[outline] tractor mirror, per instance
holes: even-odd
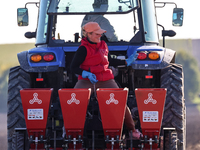
[[[174,8],[173,13],[173,17],[172,22],[173,26],[182,26],[183,24],[183,9],[181,8]]]
[[[18,8],[17,11],[17,20],[18,26],[28,26],[28,9],[26,8]]]

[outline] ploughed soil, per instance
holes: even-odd
[[[7,150],[7,114],[5,113],[0,113],[0,150]]]
[[[200,150],[200,113],[197,108],[197,105],[189,103],[190,104],[186,104],[186,132],[187,150]],[[6,117],[6,113],[0,113],[0,150],[7,150],[7,129],[6,125],[7,121]]]
[[[187,150],[200,150],[200,113],[197,108],[197,105],[193,104],[187,104],[186,107],[186,138]]]

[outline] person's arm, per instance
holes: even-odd
[[[74,73],[80,75],[82,75],[83,69],[80,68],[80,66],[84,61],[87,55],[87,51],[85,47],[84,46],[80,46],[76,52],[70,66],[70,70]]]
[[[123,60],[111,58],[112,57],[108,55],[108,59],[110,63],[110,66],[114,66],[125,65],[129,66],[137,59],[138,55],[137,51],[134,51],[136,52],[132,52],[134,53],[127,58],[128,59]]]
[[[96,78],[95,74],[92,73],[84,70],[80,68],[80,66],[84,61],[87,55],[87,50],[84,46],[80,46],[76,52],[74,57],[70,66],[71,71],[75,73],[76,74],[80,75],[84,78],[88,78],[92,84],[94,84],[99,81]]]

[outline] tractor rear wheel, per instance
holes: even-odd
[[[164,128],[164,150],[178,150],[177,145],[177,132],[173,130],[170,130],[170,128],[169,128],[165,130]]]
[[[174,64],[170,64],[169,66],[161,70],[161,88],[167,88],[167,92],[165,104],[163,119],[162,124],[162,129],[167,127],[171,128],[171,127],[176,129],[177,133],[178,143],[178,150],[185,150],[186,146],[186,112],[184,95],[183,78],[183,70],[181,65]]]
[[[8,150],[12,150],[14,146],[16,150],[17,149],[23,149],[24,145],[23,140],[19,140],[15,141],[15,139],[12,139],[16,137],[15,133],[14,135],[15,128],[24,128],[26,127],[23,110],[20,94],[20,90],[26,88],[30,88],[30,83],[31,79],[29,74],[22,69],[20,69],[22,68],[18,66],[10,69],[9,75],[8,88],[8,92],[7,111],[7,130],[8,146]],[[19,137],[18,135],[17,139],[21,139],[25,137]],[[14,145],[18,145],[17,146],[16,148]],[[17,144],[12,144],[15,143],[18,142]]]
[[[24,150],[29,149],[28,146],[29,146],[28,143],[29,145],[28,139],[26,139],[24,138],[26,137],[23,133],[15,132],[14,131],[12,138],[12,150]],[[25,143],[25,139],[26,140],[26,141]]]

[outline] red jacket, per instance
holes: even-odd
[[[83,38],[81,42],[81,46],[85,46],[87,50],[87,55],[84,61],[80,66],[81,69],[88,71],[96,75],[97,80],[100,81],[105,81],[107,80],[114,79],[114,77],[111,69],[108,68],[109,64],[108,57],[108,48],[106,43],[104,42],[106,41],[101,41],[101,42],[96,44],[92,44],[88,42],[87,38]],[[83,79],[82,76],[79,75],[78,79]],[[87,78],[86,80],[88,80]]]

